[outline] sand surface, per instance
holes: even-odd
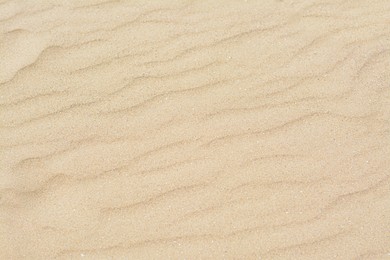
[[[390,0],[325,0],[192,1],[88,0],[84,1],[0,0],[0,259],[329,259],[390,259]]]

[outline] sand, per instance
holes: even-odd
[[[111,0],[107,1],[0,0],[0,259],[355,259],[389,259],[390,248],[390,0],[339,0],[178,1]]]

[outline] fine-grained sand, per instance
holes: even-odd
[[[205,0],[197,1],[85,0],[60,1],[50,0],[0,0],[0,259],[348,259],[390,259],[390,0],[256,0],[240,1]]]

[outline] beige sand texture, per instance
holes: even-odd
[[[197,1],[85,0],[60,1],[44,0],[0,0],[0,259],[335,259],[390,259],[390,0],[273,0],[241,1],[203,0]]]

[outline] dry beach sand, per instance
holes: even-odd
[[[306,0],[190,1],[88,0],[84,1],[0,0],[0,259],[378,259],[390,259],[390,0]]]

